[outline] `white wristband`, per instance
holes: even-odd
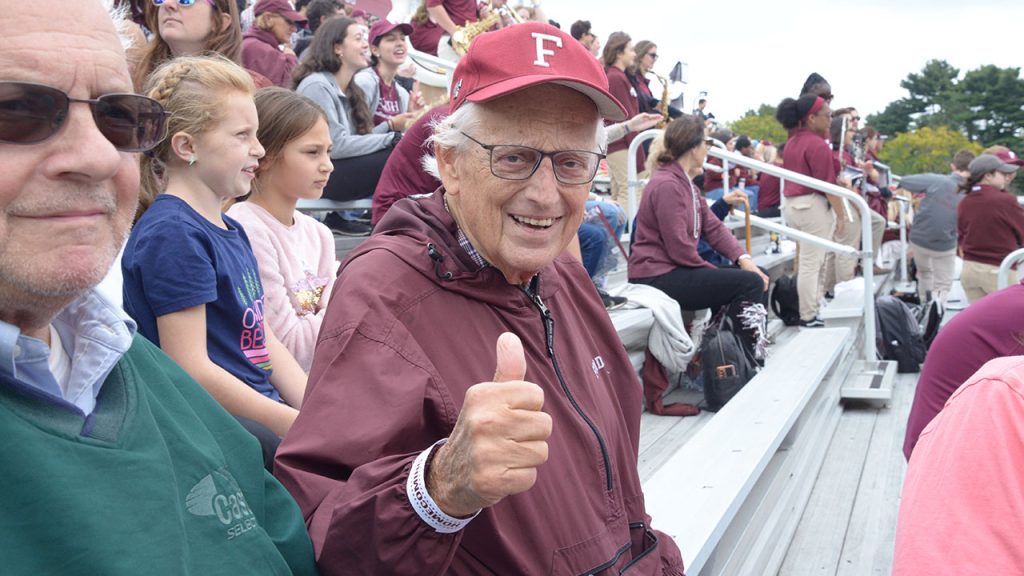
[[[447,534],[458,532],[468,525],[480,512],[479,510],[468,518],[455,518],[442,511],[427,491],[425,480],[425,470],[426,464],[432,452],[448,441],[446,437],[440,440],[421,453],[413,463],[407,482],[406,488],[408,500],[419,517],[438,533]]]

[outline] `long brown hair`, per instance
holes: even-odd
[[[609,36],[602,53],[602,60],[606,68],[614,66],[619,55],[625,51],[627,46],[632,38],[625,32],[618,31],[613,33]]]
[[[698,117],[688,114],[682,114],[667,125],[664,132],[662,151],[658,154],[657,161],[659,165],[666,165],[676,161],[704,141],[704,124]]]
[[[308,98],[290,90],[278,87],[267,87],[257,91],[254,98],[259,120],[257,138],[265,150],[265,155],[260,160],[252,186],[253,192],[258,193],[263,179],[279,158],[288,143],[303,135],[315,126],[318,120],[323,119],[326,123],[327,117],[321,107]],[[249,195],[239,198],[239,202],[248,199]]]
[[[203,51],[216,53],[236,63],[241,65],[242,37],[238,8],[235,0],[214,0],[211,15],[213,32],[206,40]],[[136,89],[140,89],[144,86],[149,75],[160,65],[173,57],[169,46],[161,36],[159,30],[158,15],[159,7],[145,1],[145,26],[152,32],[153,36],[144,55],[135,70],[133,79]],[[222,14],[230,15],[230,23],[222,28]]]
[[[344,42],[350,27],[359,25],[355,20],[347,17],[336,17],[330,19],[319,27],[307,51],[309,55],[293,69],[293,80],[295,89],[308,75],[319,72],[327,72],[333,75],[341,69],[342,63],[334,48]],[[373,120],[365,95],[355,82],[354,75],[347,86],[340,87],[349,101],[356,134],[363,135],[371,133],[374,127]]]

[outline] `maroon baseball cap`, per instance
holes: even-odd
[[[376,41],[380,38],[390,33],[396,29],[401,31],[407,36],[411,35],[413,31],[412,26],[406,23],[392,23],[386,20],[382,19],[377,21],[371,26],[369,34],[369,45],[376,45]]]
[[[1008,164],[1019,166],[1024,166],[1024,160],[1020,159],[1015,153],[1007,149],[1008,150],[997,152],[993,154],[1000,159],[1003,163]]]
[[[580,43],[564,32],[546,23],[528,22],[481,34],[475,39],[466,55],[461,59],[454,72],[450,90],[451,112],[455,111],[465,102],[482,103],[530,87],[547,83],[562,85],[574,89],[587,96],[595,103],[601,116],[614,121],[626,119],[625,108],[610,94],[607,76],[598,62]]]
[[[280,15],[294,23],[303,23],[308,20],[299,13],[293,9],[292,5],[286,0],[258,0],[254,7],[254,16],[258,16],[264,13],[271,13]]]

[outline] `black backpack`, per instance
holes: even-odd
[[[876,312],[878,343],[883,359],[896,361],[898,373],[915,373],[920,371],[920,364],[924,361],[926,350],[918,321],[911,309],[901,300],[894,296],[882,296],[876,299]]]
[[[700,353],[702,368],[702,376],[705,398],[704,408],[715,413],[741,390],[756,373],[756,365],[754,359],[735,332],[736,320],[723,309],[716,321],[712,321],[702,340]]]
[[[787,326],[796,326],[800,323],[799,300],[796,275],[791,276],[784,274],[775,281],[770,298],[771,309],[780,320]]]

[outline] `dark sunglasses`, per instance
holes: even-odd
[[[176,0],[176,3],[180,6],[191,6],[195,4],[197,0]],[[167,0],[152,0],[152,4],[155,6],[161,6],[167,2]],[[215,0],[206,0],[212,7],[216,7]]]
[[[169,115],[158,101],[140,95],[127,93],[105,94],[96,99],[82,99],[72,98],[59,89],[44,85],[24,82],[0,81],[0,143],[27,145],[43,142],[57,134],[68,118],[70,103],[85,103],[90,106],[95,123],[101,133],[119,150],[125,152],[144,152],[156,146],[164,137],[166,119]]]

